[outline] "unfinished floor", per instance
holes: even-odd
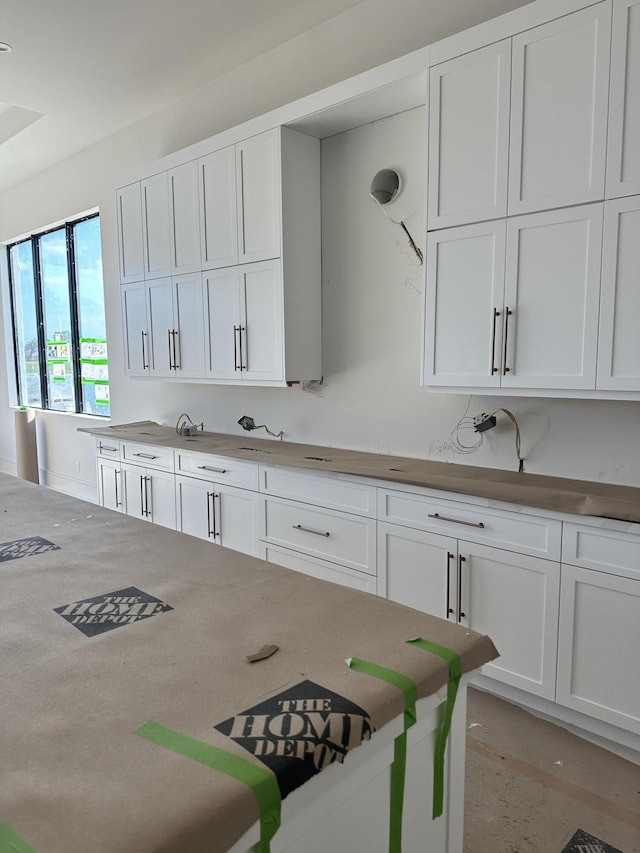
[[[464,853],[560,853],[579,828],[625,853],[640,853],[640,766],[631,763],[491,695],[470,688],[468,710]]]

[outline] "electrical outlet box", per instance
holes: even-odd
[[[198,431],[198,425],[185,425],[182,430],[182,434],[185,436],[195,436]]]
[[[497,420],[495,415],[488,416],[485,412],[479,415],[473,417],[473,422],[474,430],[477,432],[483,432],[496,426]]]

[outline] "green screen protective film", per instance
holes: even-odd
[[[243,782],[253,790],[259,807],[261,834],[260,841],[254,848],[257,853],[270,853],[270,842],[281,824],[281,797],[275,773],[225,750],[174,731],[152,721],[147,721],[133,732],[139,736]]]
[[[407,731],[416,721],[417,685],[413,680],[402,674],[379,665],[356,658],[348,658],[347,665],[353,670],[388,682],[402,691],[405,700],[404,721],[404,731],[394,740],[394,760],[391,768],[390,789],[390,816],[389,853],[402,853],[402,827],[406,766],[407,742]]]
[[[27,843],[6,823],[0,821],[0,853],[36,853],[35,849]]]
[[[408,644],[444,658],[449,663],[449,680],[447,688],[447,698],[442,716],[439,725],[434,755],[433,819],[441,816],[443,812],[444,794],[444,760],[447,740],[451,725],[453,712],[461,674],[461,662],[459,654],[450,649],[422,638],[416,638],[407,641]]]

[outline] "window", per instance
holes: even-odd
[[[70,222],[43,233],[33,235],[9,246],[9,272],[18,396],[20,405],[70,412],[110,416],[107,349],[99,216],[94,215]]]

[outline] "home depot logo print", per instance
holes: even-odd
[[[159,599],[144,592],[135,587],[129,587],[62,606],[53,609],[87,636],[92,636],[172,610],[173,608]]]
[[[353,702],[311,681],[307,680],[219,724],[215,728],[235,741],[257,757],[275,773],[283,798],[331,763],[343,762],[348,751],[368,740],[375,729],[367,713]]]

